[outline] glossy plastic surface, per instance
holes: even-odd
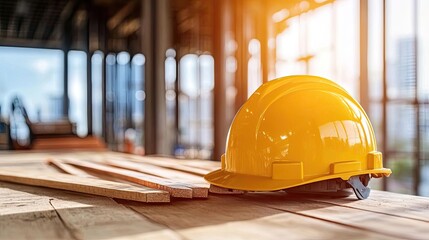
[[[361,106],[342,88],[334,82],[319,77],[309,76],[291,76],[271,81],[261,86],[248,100],[237,113],[229,131],[226,148],[226,152],[222,160],[222,169],[209,173],[205,178],[211,183],[222,187],[245,190],[277,190],[328,179],[339,178],[346,180],[355,175],[366,174],[371,174],[375,177],[388,176],[391,171],[382,167],[381,154],[377,151],[373,128],[367,116]]]

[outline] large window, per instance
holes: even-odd
[[[105,63],[106,81],[105,85],[106,89],[105,105],[106,109],[105,118],[106,130],[105,135],[109,148],[119,151],[140,154],[144,154],[143,129],[144,131],[144,103],[146,95],[144,88],[144,75],[145,57],[141,54],[135,54],[132,58],[128,52],[121,52],[117,54],[109,53],[106,57]]]
[[[278,10],[270,17],[275,24],[275,33],[268,41],[269,47],[274,50],[274,73],[270,73],[270,78],[296,74],[311,74],[329,78],[337,82],[347,90],[357,99],[369,103],[368,113],[375,131],[379,150],[383,152],[385,165],[393,170],[392,177],[371,181],[372,187],[391,191],[429,196],[429,71],[426,66],[429,61],[429,18],[426,13],[429,9],[429,2],[424,0],[368,0],[368,9],[360,7],[362,2],[357,0],[338,0],[336,1],[302,1]],[[360,57],[366,56],[365,49],[359,50],[359,46],[365,46],[366,43],[359,43],[359,34],[363,34],[368,30],[368,99],[359,99],[367,94],[360,94],[360,77],[359,66]],[[368,10],[368,29],[359,27],[360,16],[367,16],[358,12]]]
[[[427,30],[429,17],[425,14],[429,9],[428,1],[404,0],[386,0],[384,6],[382,0],[369,1],[369,56],[370,104],[370,115],[375,127],[379,144],[383,152],[387,167],[391,168],[394,174],[385,180],[384,185],[389,191],[405,193],[411,193],[429,196],[429,181],[428,154],[429,149],[428,136],[428,110],[427,106],[429,93],[428,87],[429,77],[426,66],[429,60],[429,35]],[[385,13],[385,42],[383,42],[383,9]],[[385,81],[383,79],[383,60],[384,64]],[[383,55],[383,44],[385,44],[385,54]]]
[[[386,65],[386,83],[387,93],[385,105],[387,114],[385,122],[387,126],[387,130],[385,142],[386,145],[385,154],[388,158],[387,165],[396,173],[388,180],[387,189],[389,190],[407,193],[413,193],[413,167],[414,163],[417,159],[414,153],[417,149],[415,145],[416,132],[416,107],[413,103],[416,92],[416,66],[415,37],[416,37],[414,17],[415,0],[388,0],[385,7],[386,15],[386,53],[385,57]],[[397,18],[398,14],[401,14],[401,19]]]
[[[419,169],[421,174],[419,186],[419,194],[425,196],[429,196],[429,69],[427,66],[429,62],[429,16],[426,11],[429,11],[429,1],[421,0],[417,0],[417,29],[418,43],[417,67],[418,71],[417,76],[418,81],[417,84],[417,89],[419,108],[419,134],[420,138],[419,142],[421,169]]]
[[[275,77],[279,77],[291,75],[307,74],[321,76],[336,81],[347,90],[356,98],[359,98],[359,40],[359,31],[358,27],[359,19],[359,2],[354,0],[340,0],[338,1],[328,1],[322,6],[312,9],[310,4],[306,1],[302,1],[291,8],[280,9],[272,15],[272,19],[280,30],[275,37],[275,44],[276,48],[275,53]]]
[[[247,64],[248,77],[247,92],[247,96],[250,97],[257,89],[262,83],[263,79],[262,78],[262,73],[261,52],[261,48],[260,41],[256,39],[251,39],[249,42],[248,46],[248,50],[250,55],[250,57]]]
[[[131,147],[130,152],[138,154],[144,154],[144,118],[145,116],[144,111],[144,107],[146,95],[144,85],[144,68],[146,60],[143,54],[137,54],[133,56],[131,63],[131,78],[130,95],[129,97],[131,102],[132,110],[132,121],[131,128],[128,129],[128,135],[126,136],[132,143]]]
[[[79,136],[83,137],[87,135],[88,131],[87,112],[87,54],[83,51],[69,51],[68,56],[68,94],[70,102],[69,111],[69,117],[70,121],[76,123],[76,132]]]
[[[21,98],[25,106],[30,119],[35,122],[38,121],[48,121],[61,119],[63,115],[63,51],[58,50],[26,48],[6,47],[0,47],[0,104],[2,107],[2,117],[8,117],[11,109],[11,102],[13,97],[17,96]]]
[[[166,113],[166,124],[165,141],[167,141],[167,145],[169,150],[172,155],[175,154],[177,149],[177,154],[181,154],[182,148],[178,145],[177,138],[178,137],[177,130],[177,72],[176,51],[171,48],[166,50],[166,56],[164,65],[165,69],[165,91]]]
[[[182,57],[179,63],[179,104],[178,108],[179,112],[179,138],[178,136],[179,146],[176,150],[176,154],[194,158],[211,158],[213,149],[214,134],[213,125],[213,108],[214,104],[213,99],[214,77],[214,58],[210,55],[203,55],[189,54]]]
[[[92,91],[92,126],[93,134],[98,137],[103,137],[103,95],[104,90],[103,75],[103,62],[104,56],[103,52],[99,51],[95,51],[91,58],[91,69]]]
[[[394,172],[391,177],[384,180],[384,186],[387,190],[404,193],[412,193],[429,196],[428,139],[428,110],[427,105],[429,93],[428,87],[429,77],[426,66],[429,59],[429,35],[427,30],[428,20],[425,13],[429,8],[428,1],[400,0],[387,0],[384,6],[382,0],[369,1],[369,46],[368,57],[370,110],[369,114],[375,128],[379,146],[383,152],[386,163]],[[383,42],[383,9],[385,13],[385,42]],[[383,182],[379,181],[377,186],[381,187]],[[383,43],[385,47],[385,53],[383,56]]]

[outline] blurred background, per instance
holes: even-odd
[[[137,154],[162,154],[180,157],[219,160],[224,150],[228,128],[236,112],[251,94],[263,83],[279,77],[297,74],[312,74],[332,79],[349,91],[361,104],[367,112],[375,128],[379,151],[383,152],[385,165],[395,172],[390,178],[372,181],[372,187],[397,192],[429,196],[429,14],[429,1],[423,0],[186,0],[0,0],[0,149],[42,149],[53,144],[43,145],[40,139],[55,137],[73,137],[88,140],[86,146],[94,141],[112,150]]]

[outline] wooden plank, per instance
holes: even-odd
[[[113,182],[119,182],[125,185],[127,185],[133,187],[141,188],[143,186],[142,185],[119,179],[107,175],[94,172],[89,173],[81,169],[74,166],[55,159],[49,159],[48,158],[47,163],[53,166],[61,171],[72,175],[84,177],[91,178],[101,179]]]
[[[209,184],[201,177],[186,173],[174,170],[162,168],[157,166],[143,163],[137,163],[124,160],[105,159],[103,163],[116,167],[140,172],[160,177],[165,179],[182,183],[183,185],[192,189],[192,197],[204,198],[208,198],[208,192]]]
[[[40,163],[50,155],[46,153],[39,153],[35,152],[35,153],[22,152],[18,151],[13,154],[9,154],[10,152],[13,153],[12,151],[6,151],[8,152],[4,152],[0,153],[0,166],[13,165],[25,164],[36,163]]]
[[[133,156],[133,158],[137,161],[142,161],[155,165],[168,168],[193,174],[200,176],[203,176],[210,172],[210,170],[204,169],[198,167],[186,165],[187,160],[181,159],[175,159],[162,157],[140,156]]]
[[[111,239],[115,238],[134,239],[147,239],[147,237],[154,239],[180,239],[181,237],[176,233],[159,224],[153,222],[132,210],[108,198],[63,191],[52,189],[27,186],[0,182],[0,239]]]
[[[269,216],[242,221],[233,221],[217,225],[212,225],[176,231],[188,239],[238,239],[255,240],[264,239],[268,240],[287,239],[401,239],[369,232],[334,224],[316,219],[288,213],[280,213]]]
[[[395,193],[382,191],[372,190],[369,198],[364,201],[356,201],[356,200],[354,195],[346,198],[339,198],[317,197],[319,198],[309,197],[310,200],[338,205],[340,206],[382,213],[395,216],[407,218],[429,222],[429,198]]]
[[[106,158],[111,158],[115,156],[119,156],[120,158],[124,158],[131,161],[135,161],[141,163],[145,163],[154,165],[162,167],[169,169],[172,169],[184,172],[193,174],[199,176],[204,176],[208,173],[210,172],[210,171],[199,168],[188,166],[182,164],[178,164],[173,162],[168,161],[164,161],[155,157],[147,157],[134,155],[130,155],[115,153],[108,153],[110,154],[106,154]]]
[[[133,171],[129,170],[115,168],[87,161],[69,158],[65,158],[60,161],[79,167],[93,171],[101,174],[105,174],[116,178],[132,182],[143,185],[148,187],[157,189],[164,190],[170,193],[172,197],[185,198],[192,198],[192,189],[177,183],[172,182],[164,179]]]
[[[49,202],[49,198],[41,196],[37,194],[31,194],[24,191],[16,190],[14,185],[0,182],[0,239],[74,239],[72,234],[62,222],[59,216],[58,216]]]
[[[208,199],[203,201],[179,201],[174,203],[174,205],[166,205],[162,206],[154,205],[147,207],[132,203],[120,202],[127,205],[152,220],[166,226],[178,232],[187,239],[280,239],[284,238],[289,239],[335,239],[341,236],[341,239],[396,239],[385,235],[369,232],[314,218],[310,218],[257,204],[251,201],[241,199],[228,195],[224,196],[212,196]]]
[[[196,160],[186,159],[183,161],[184,160],[175,159],[175,161],[182,161],[184,165],[200,168],[209,171],[213,171],[221,168],[221,163],[220,161],[204,160]]]
[[[84,177],[91,178],[101,179],[113,182],[118,182],[140,188],[142,187],[142,185],[119,179],[113,177],[98,173],[85,171],[79,168],[69,164],[67,164],[57,160],[52,161],[54,162],[48,162],[49,165],[54,166],[54,168],[58,170],[54,172],[56,172],[61,171],[59,172],[65,173],[63,172],[73,175],[80,176]]]
[[[208,171],[212,171],[220,168],[222,166],[221,165],[220,161],[201,159],[200,159],[179,158],[172,156],[158,154],[154,155],[149,155],[144,157],[152,158],[163,161],[167,161],[180,164],[198,168],[203,169]]]
[[[106,180],[112,182],[119,182],[123,184],[125,186],[129,186],[132,188],[139,188],[143,187],[139,184],[131,183],[127,181],[119,180],[113,177],[108,176],[99,174],[92,172],[92,175],[87,172],[71,165],[62,162],[54,159],[48,159],[47,162],[49,165],[53,166],[57,169],[58,169],[62,172],[77,176],[89,178],[93,178]],[[149,198],[149,202],[153,202],[150,196]]]
[[[65,173],[67,173],[73,175],[83,177],[91,178],[95,177],[82,170],[74,167],[52,158],[48,158],[46,161],[49,165],[53,166]]]
[[[19,169],[23,169],[34,172],[47,173],[53,173],[55,174],[60,172],[57,169],[50,167],[45,164],[41,162],[39,162],[37,163],[24,164],[12,165],[0,166],[0,170],[1,169],[5,170],[10,169],[14,170]]]
[[[188,173],[171,169],[167,169],[159,166],[141,162],[130,161],[125,159],[115,158],[105,158],[102,162],[113,166],[128,169],[145,173],[149,174],[168,179],[178,179],[183,180],[194,183],[205,184],[208,188],[208,184],[203,177]]]
[[[53,150],[42,150],[20,151],[0,151],[0,166],[19,164],[36,163],[40,163],[44,162],[48,158],[52,158],[64,156],[74,156],[72,157],[81,156],[89,156],[96,159],[101,159],[107,151],[105,150],[93,150],[89,152],[87,151],[65,150],[51,149]]]
[[[134,238],[133,235],[140,235],[167,229],[163,226],[153,222],[109,198],[72,195],[65,196],[61,193],[61,197],[51,200],[51,203],[68,227],[74,232],[78,239],[109,239],[117,237],[123,237]]]
[[[286,193],[277,192],[279,193],[251,193],[239,196],[234,196],[244,201],[251,201],[257,204],[276,209],[301,215],[307,217],[315,218],[340,224],[370,232],[406,239],[422,239],[429,235],[429,224],[421,221],[384,214],[375,212],[356,209],[324,203],[289,197]],[[357,202],[364,202],[365,200]],[[386,207],[386,210],[390,208]],[[389,210],[394,211],[394,209]]]
[[[40,152],[32,151],[31,153],[25,152],[10,152],[6,152],[0,153],[0,165],[6,162],[10,162],[11,164],[19,162],[38,162],[50,157],[56,158],[67,157],[73,157],[81,159],[99,160],[106,159],[118,159],[116,160],[126,159],[131,161],[135,161],[175,170],[193,175],[202,176],[213,170],[220,168],[220,163],[215,161],[199,160],[177,159],[164,157],[142,156],[113,152],[99,150],[85,151],[78,151],[78,152],[69,150],[53,151],[54,150]]]
[[[6,169],[0,167],[0,180],[3,181],[18,183],[35,186],[39,186],[59,189],[72,191],[116,198],[145,202],[169,202],[169,196],[167,192],[143,187],[140,188],[120,183],[96,179],[91,179],[59,173],[44,173],[42,174],[38,171],[31,171],[21,168],[14,169],[10,168]]]

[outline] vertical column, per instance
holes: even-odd
[[[243,0],[235,0],[234,13],[235,29],[235,33],[237,44],[237,50],[236,54],[237,62],[237,69],[235,85],[236,85],[237,92],[235,104],[235,110],[236,112],[247,99],[247,95],[248,83],[247,85],[248,73],[247,64],[249,59],[248,48],[248,44],[249,40],[247,36],[248,36],[248,32],[246,27],[245,14],[247,11],[247,6]]]
[[[90,2],[87,2],[86,9],[87,16],[86,20],[87,20],[85,28],[86,41],[85,45],[85,49],[87,54],[87,87],[87,128],[88,132],[87,133],[88,135],[92,135],[92,80],[92,73],[91,62],[92,64],[91,58],[93,51],[91,47],[91,32],[93,31],[91,23],[92,25],[94,17],[94,16]]]
[[[104,13],[97,12],[97,17],[97,25],[98,36],[97,34],[98,40],[98,49],[99,49],[104,53],[104,57],[102,63],[102,98],[102,136],[105,142],[107,142],[107,138],[106,109],[106,89],[107,91],[106,84],[106,62],[105,60],[108,54],[107,44],[107,34],[106,17]]]
[[[382,144],[381,148],[383,155],[383,166],[386,166],[388,157],[387,146],[388,137],[387,130],[387,89],[386,60],[386,0],[383,0],[382,9],[383,7],[383,25],[382,29],[383,33],[382,35],[383,41],[382,56],[383,54],[383,69],[382,78],[383,82],[382,109]],[[383,190],[387,190],[387,178],[383,178],[382,186]]]
[[[142,51],[146,58],[145,69],[145,87],[146,91],[145,110],[145,150],[146,154],[151,154],[158,153],[169,154],[170,150],[166,136],[166,116],[165,93],[165,81],[164,77],[165,73],[164,65],[165,57],[165,53],[168,48],[172,46],[172,30],[169,0],[142,0],[142,29],[142,33]]]
[[[213,28],[213,47],[215,63],[214,66],[215,75],[214,94],[214,150],[213,155],[214,159],[219,160],[224,152],[225,144],[228,128],[227,124],[225,120],[227,103],[226,102],[225,74],[226,56],[224,47],[226,44],[226,38],[225,33],[227,30],[225,26],[228,22],[227,14],[231,14],[227,5],[231,4],[226,0],[217,0],[213,2],[214,13]]]
[[[63,68],[63,85],[64,83],[63,88],[64,93],[63,98],[63,118],[68,119],[69,106],[68,85],[68,53],[70,49],[71,45],[71,33],[72,27],[71,18],[69,18],[69,19],[65,21],[63,28],[63,44],[62,49],[64,53]]]
[[[256,15],[258,19],[257,21],[260,25],[258,26],[257,33],[257,37],[259,38],[261,46],[261,63],[262,79],[262,83],[266,83],[268,80],[268,27],[268,23],[269,23],[267,15],[267,5],[265,1],[266,0],[259,0],[257,4],[260,7],[260,11],[257,12]]]
[[[156,135],[157,124],[156,119],[156,85],[155,87],[156,79],[155,53],[156,43],[155,37],[156,21],[155,15],[156,9],[156,4],[154,0],[142,0],[141,19],[142,22],[141,27],[141,32],[142,52],[146,58],[144,75],[145,83],[145,94],[146,92],[144,115],[144,132],[145,154],[152,154],[156,153],[157,146]]]
[[[368,0],[360,0],[360,90],[360,103],[365,110],[369,112],[369,104],[368,69]]]
[[[421,179],[421,167],[423,160],[421,154],[421,143],[420,139],[421,135],[420,130],[420,108],[418,92],[419,88],[418,73],[418,56],[419,52],[418,43],[418,6],[419,0],[414,0],[414,17],[413,21],[414,29],[414,52],[415,74],[415,86],[414,107],[416,112],[415,127],[416,136],[415,137],[415,146],[414,151],[415,155],[414,174],[414,193],[419,196],[420,190],[419,186]]]
[[[157,44],[155,48],[155,61],[156,69],[155,76],[156,82],[155,86],[156,96],[156,110],[157,126],[156,131],[157,141],[156,145],[157,153],[166,154],[171,154],[172,150],[170,144],[172,135],[167,132],[166,114],[165,81],[165,61],[166,57],[165,55],[168,48],[172,47],[172,30],[171,17],[170,0],[156,0],[156,31],[155,35]]]

